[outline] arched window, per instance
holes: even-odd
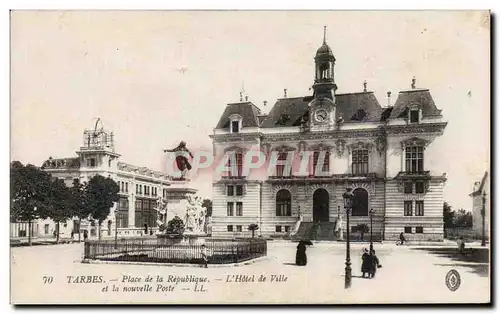
[[[357,188],[353,191],[354,197],[354,201],[352,211],[352,216],[368,216],[368,193],[365,189],[361,188]]]
[[[277,192],[276,197],[276,216],[291,216],[291,193],[286,189],[282,189]]]

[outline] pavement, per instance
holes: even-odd
[[[490,301],[490,280],[487,274],[476,272],[470,264],[422,250],[426,246],[397,246],[393,243],[375,243],[374,247],[383,267],[378,270],[375,279],[360,279],[361,256],[363,247],[369,247],[366,243],[351,243],[352,280],[351,289],[344,289],[345,243],[335,242],[318,242],[307,249],[308,265],[301,267],[294,265],[296,244],[288,241],[269,241],[268,246],[268,257],[252,264],[237,267],[193,268],[150,265],[98,264],[81,264],[83,256],[83,243],[28,247],[15,247],[11,249],[11,299],[14,304],[33,303],[187,303],[218,304],[222,303],[313,304],[447,303],[485,303]],[[445,279],[446,275],[453,268],[460,274],[460,287],[455,291],[448,290]],[[203,284],[185,283],[169,284],[168,279],[182,278],[192,276],[206,280]],[[144,287],[148,275],[155,279],[149,283],[154,290],[147,292],[129,292],[129,287]],[[442,243],[443,247],[456,247],[456,243]],[[75,278],[84,275],[83,283]],[[157,282],[157,276],[163,278],[164,282]],[[141,282],[128,280],[140,278]],[[94,278],[88,282],[86,278]]]

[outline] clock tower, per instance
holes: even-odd
[[[324,40],[322,46],[317,50],[315,58],[315,78],[313,87],[314,91],[313,99],[309,104],[309,110],[310,114],[309,118],[311,131],[333,130],[335,123],[335,112],[336,108],[335,99],[335,92],[337,89],[334,78],[334,70],[335,58],[330,48],[326,42],[326,27],[325,25],[324,34]]]

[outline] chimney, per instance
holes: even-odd
[[[287,90],[285,87],[284,92],[284,98],[287,98]]]
[[[248,96],[245,96],[245,101],[248,101]]]
[[[412,81],[411,88],[414,89],[415,89],[416,84],[416,80],[415,75],[412,79]]]
[[[367,92],[367,84],[366,79],[363,83],[363,92]]]
[[[387,93],[388,107],[392,106],[391,105],[391,91],[388,91]]]

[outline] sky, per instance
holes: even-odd
[[[116,149],[124,162],[163,170],[163,148],[174,148],[183,139],[191,150],[204,149],[212,151],[211,134],[227,103],[236,102],[243,87],[250,100],[267,112],[286,87],[288,97],[309,95],[314,73],[314,53],[323,41],[323,27],[327,25],[327,41],[336,58],[335,75],[339,93],[362,91],[364,80],[383,106],[387,103],[386,92],[391,90],[394,101],[398,91],[408,89],[414,76],[418,87],[430,89],[433,98],[448,124],[443,135],[433,143],[442,147],[438,156],[426,156],[426,162],[436,163],[448,177],[443,198],[455,208],[470,209],[472,187],[490,167],[490,35],[488,15],[483,12],[460,11],[390,11],[274,11],[210,11],[16,11],[11,17],[11,159],[39,165],[50,156],[55,158],[76,156],[75,152],[82,144],[83,129],[92,128],[98,116],[114,133]],[[192,183],[203,197],[211,196],[211,177],[197,177]]]

